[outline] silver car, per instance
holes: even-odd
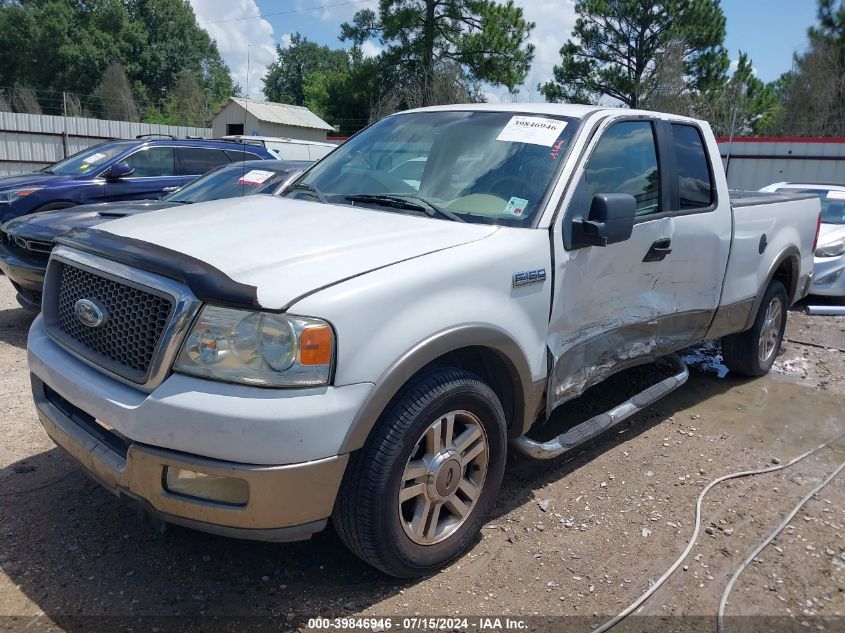
[[[845,297],[845,185],[813,183],[782,183],[771,184],[760,191],[793,193],[800,192],[815,193],[819,195],[822,207],[821,224],[814,260],[814,279],[810,294],[822,296]]]

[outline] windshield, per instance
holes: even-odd
[[[811,193],[819,196],[821,204],[821,222],[824,223],[841,225],[845,224],[845,191],[816,188],[799,189],[793,188],[781,188],[776,191],[782,193]]]
[[[500,112],[442,111],[402,114],[385,118],[338,148],[287,190],[286,196],[332,203],[371,207],[394,212],[428,212],[436,208],[438,217],[474,222],[528,227],[539,212],[558,166],[563,160],[575,129],[575,120],[570,118]]]
[[[179,190],[165,197],[164,200],[180,203],[192,203],[251,195],[264,192],[273,185],[278,183],[286,177],[289,171],[262,166],[261,167],[245,166],[239,163],[234,163],[217,169],[195,180]]]
[[[85,175],[94,171],[117,156],[136,146],[139,143],[132,141],[125,141],[121,142],[106,142],[86,149],[68,158],[58,162],[42,170],[48,173],[67,175]]]

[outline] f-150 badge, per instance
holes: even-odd
[[[526,285],[545,282],[546,276],[546,269],[536,269],[534,270],[526,271],[514,273],[513,278],[513,287],[525,286]]]

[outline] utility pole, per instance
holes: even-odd
[[[67,119],[67,103],[66,92],[64,91],[62,92],[63,102],[63,126],[64,130],[62,134],[62,140],[63,158],[68,158],[68,142]]]

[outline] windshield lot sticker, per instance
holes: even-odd
[[[517,115],[512,117],[508,123],[502,130],[497,138],[498,141],[526,143],[552,147],[560,134],[566,128],[567,123],[559,120],[540,117],[524,116]]]
[[[827,194],[827,200],[841,200],[845,201],[845,191],[830,190]]]
[[[236,182],[239,184],[244,184],[254,186],[259,186],[272,176],[273,176],[275,172],[264,170],[251,170]]]
[[[511,197],[504,210],[504,213],[513,217],[520,218],[525,217],[528,200],[516,197]]]
[[[99,161],[106,157],[106,155],[102,153],[96,153],[89,156],[84,159],[86,163],[90,165]]]

